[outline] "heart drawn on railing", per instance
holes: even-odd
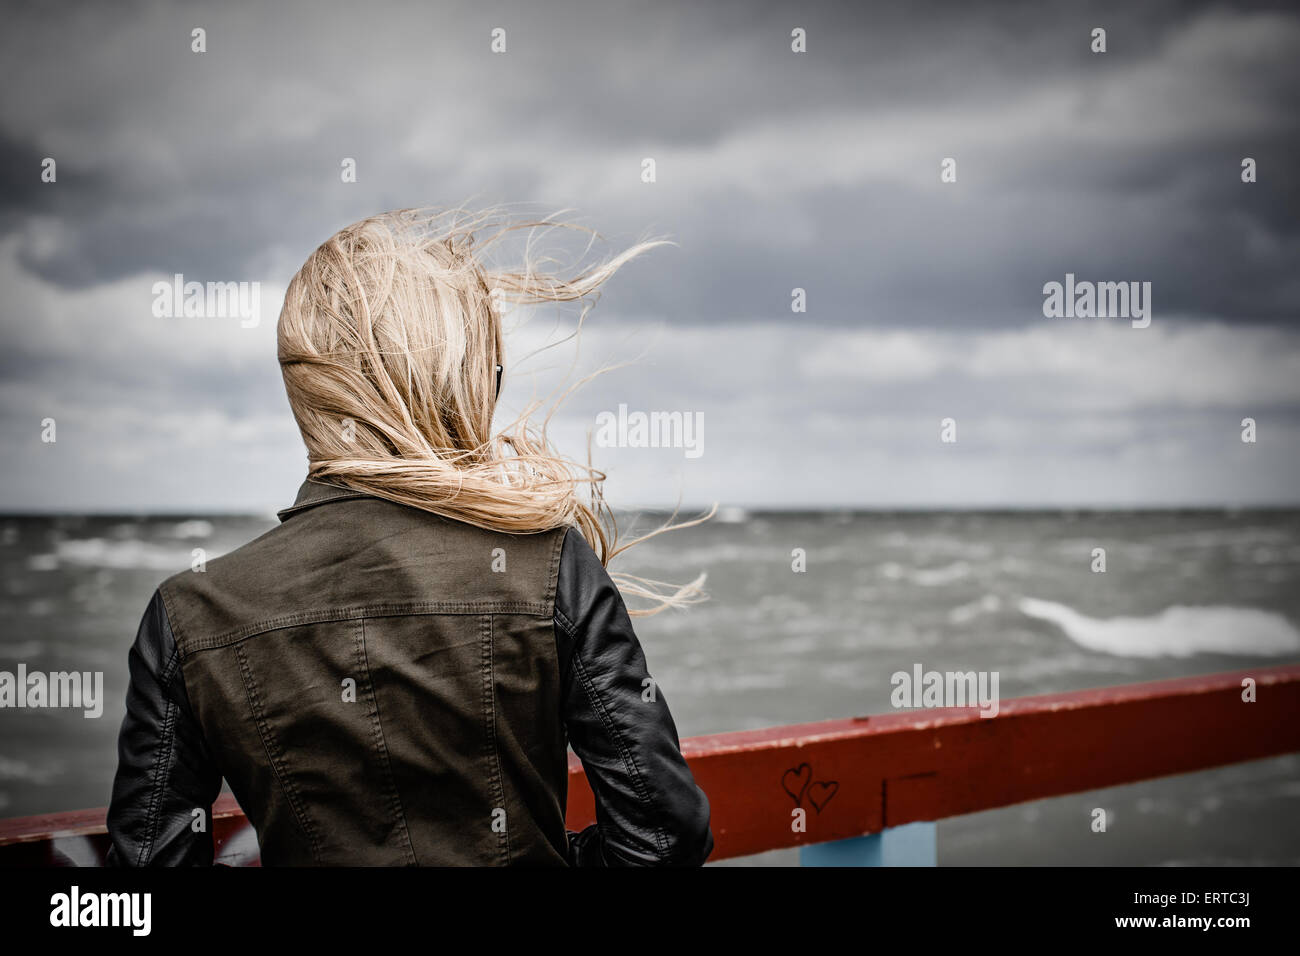
[[[785,771],[782,778],[782,787],[785,791],[795,802],[796,806],[800,806],[804,794],[812,780],[812,770],[810,764],[802,763],[797,767]],[[792,787],[792,783],[798,785]]]
[[[814,781],[811,765],[805,762],[784,772],[781,781],[782,788],[792,799],[797,807],[802,807],[805,795],[819,815],[838,790],[839,786],[838,781]]]
[[[808,798],[819,814],[823,808],[838,791],[839,784],[835,781],[826,782],[818,781],[811,784],[808,791]]]

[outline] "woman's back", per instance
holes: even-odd
[[[151,820],[132,820],[110,811],[116,862],[203,862],[205,840],[189,826],[194,808],[207,814],[224,775],[258,834],[264,864],[296,865],[564,864],[571,861],[564,821],[567,775],[566,728],[590,775],[606,829],[601,863],[699,863],[711,848],[707,802],[680,756],[676,731],[662,694],[645,695],[646,666],[617,592],[580,536],[562,529],[528,536],[491,532],[326,483],[308,481],[278,527],[238,550],[165,581],[140,633],[141,659],[155,659],[169,689],[151,710],[170,715],[172,747],[141,749],[137,773],[120,773],[113,806],[131,806],[159,781],[149,773],[161,755],[163,767],[179,768]],[[158,734],[156,723],[142,719],[137,733],[144,742]]]

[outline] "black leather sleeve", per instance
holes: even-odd
[[[579,833],[569,833],[569,863],[579,866],[612,866],[701,865],[713,849],[709,803],[682,755],[676,727],[661,691],[650,683],[646,661],[620,593],[581,533],[571,529],[563,542],[554,615],[563,684],[563,717],[572,748],[581,760],[595,797],[597,823]]]
[[[118,763],[107,820],[111,843],[106,862],[110,866],[207,866],[213,863],[211,808],[221,786],[222,775],[215,767],[202,734],[192,712],[182,678],[179,656],[161,595],[155,591],[128,656],[130,681],[118,744]]]

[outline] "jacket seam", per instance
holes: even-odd
[[[140,848],[136,864],[143,867],[151,857],[157,837],[163,795],[170,777],[174,740],[175,718],[178,707],[174,700],[167,698],[159,748],[156,754],[151,774],[153,778],[147,818],[148,824],[144,840]],[[160,689],[164,686],[160,677]]]
[[[405,855],[410,864],[418,865],[407,823],[401,797],[396,785],[382,727],[377,691],[369,668],[365,632],[365,619],[358,619],[356,627],[356,649],[372,705],[370,713],[374,743],[386,776],[388,795],[404,845]]]
[[[270,631],[308,624],[338,622],[368,618],[407,616],[433,616],[444,615],[473,616],[496,613],[524,614],[543,618],[548,616],[546,605],[534,602],[412,602],[407,603],[355,606],[332,609],[318,609],[269,619],[221,632],[211,637],[190,642],[190,651],[195,652],[221,648]]]
[[[483,616],[480,626],[485,730],[485,755],[491,764],[492,772],[491,786],[496,803],[507,815],[502,839],[498,840],[504,855],[504,861],[508,866],[510,858],[509,831],[510,827],[509,813],[506,803],[496,733],[493,645],[494,641],[493,616],[488,614]]]
[[[558,574],[564,544],[570,530],[566,527],[562,533],[556,534],[556,540],[552,547],[552,551],[547,573],[547,590],[545,598],[545,604],[552,613],[557,606]]]
[[[573,662],[577,655],[577,643],[578,643],[576,626],[560,608],[557,601],[552,619],[558,623],[568,636],[570,640],[572,648],[567,668],[561,671],[561,687],[573,669]]]
[[[158,589],[158,593],[162,601],[163,609],[168,621],[168,625],[172,631],[176,652],[183,657],[182,647],[184,632],[184,627],[179,617],[176,613],[168,594],[167,582],[163,582]]]
[[[632,752],[627,746],[620,731],[608,712],[575,647],[573,658],[573,665],[590,702],[605,726],[607,732],[617,747],[639,796],[644,805],[653,811],[654,806]],[[666,861],[669,857],[666,838],[660,825],[654,824],[650,829],[661,858]]]
[[[250,708],[270,765],[296,821],[307,837],[314,862],[320,862],[319,845],[315,831],[306,815],[296,788],[288,778],[287,767],[282,766],[282,754],[262,711],[255,680],[248,665],[246,654],[242,648],[237,647],[235,652],[243,678]]]

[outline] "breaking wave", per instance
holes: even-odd
[[[1086,616],[1065,605],[1032,598],[1022,598],[1018,603],[1019,610],[1028,616],[1053,623],[1071,640],[1086,650],[1126,657],[1189,657],[1199,654],[1278,656],[1300,652],[1300,633],[1283,615],[1263,610],[1225,606],[1172,606],[1153,616],[1100,619]]]

